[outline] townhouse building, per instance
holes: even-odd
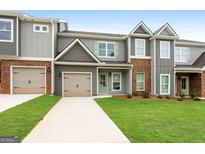
[[[205,75],[204,71],[205,59],[205,43],[201,42],[186,40],[181,40],[177,34],[168,23],[164,25],[154,32],[153,32],[141,21],[128,35],[92,32],[72,31],[68,28],[68,22],[58,19],[46,19],[33,17],[27,14],[12,12],[0,12],[0,94],[17,94],[40,93],[55,94],[63,96],[84,96],[107,95],[117,95],[130,94],[134,92],[141,95],[144,90],[154,95],[167,95],[174,97],[178,95],[182,92],[188,96],[196,91],[200,97],[205,97]]]

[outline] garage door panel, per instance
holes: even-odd
[[[13,93],[16,94],[41,94],[45,93],[45,69],[43,68],[15,68],[14,66],[13,71]]]
[[[64,96],[90,96],[91,94],[91,75],[89,74],[73,73],[65,73],[64,76]]]

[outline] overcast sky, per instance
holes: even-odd
[[[123,34],[127,34],[142,20],[153,32],[157,29],[164,24],[168,22],[173,28],[181,39],[187,39],[201,41],[205,41],[205,11],[22,11],[36,17],[41,17],[58,18],[63,19],[68,21],[70,30],[78,30],[100,32],[118,33]]]

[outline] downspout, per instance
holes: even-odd
[[[52,30],[52,54],[51,69],[51,94],[54,94],[55,89],[54,91],[55,87],[55,67],[54,61],[55,55],[54,54],[55,46],[54,48],[55,44],[54,31],[54,24],[53,20],[51,20]]]

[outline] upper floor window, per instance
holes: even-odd
[[[175,50],[175,62],[188,62],[190,55],[190,53],[189,48],[183,47],[176,47]]]
[[[99,57],[114,57],[115,55],[115,43],[109,42],[100,42],[98,43],[99,53]]]
[[[13,20],[9,19],[0,19],[0,42],[13,42]]]
[[[49,31],[49,26],[47,25],[34,24],[33,27],[33,31],[36,32],[43,32],[48,33]]]
[[[170,42],[168,41],[160,41],[160,58],[165,59],[169,59],[170,57]]]
[[[135,56],[145,56],[145,40],[143,39],[135,39]]]

